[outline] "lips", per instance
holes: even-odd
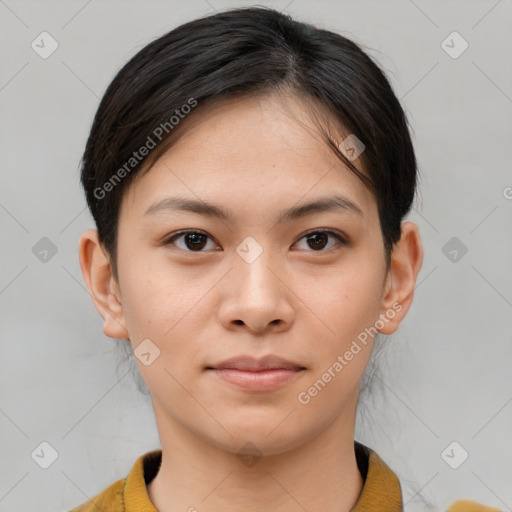
[[[206,367],[207,372],[216,378],[247,392],[255,392],[259,393],[275,391],[287,384],[298,378],[305,373],[306,368],[298,363],[273,355],[268,355],[259,359],[249,356],[239,356],[220,362],[213,366]]]
[[[213,369],[217,370],[226,369],[234,369],[243,371],[258,372],[269,370],[283,369],[288,370],[305,370],[304,366],[298,363],[273,355],[268,355],[261,358],[257,358],[243,355],[245,356],[237,356],[208,367],[205,369]]]

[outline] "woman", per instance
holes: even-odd
[[[404,113],[383,72],[356,44],[337,34],[299,22],[268,8],[229,10],[184,24],[147,45],[124,66],[111,83],[98,109],[83,157],[82,182],[97,229],[85,232],[80,239],[80,262],[87,288],[104,319],[103,332],[111,338],[130,341],[142,376],[150,391],[162,448],[139,456],[127,478],[116,482],[74,511],[136,511],[216,510],[401,511],[404,507],[399,478],[375,451],[353,439],[360,384],[372,352],[376,335],[395,332],[411,305],[423,254],[417,225],[401,221],[410,210],[417,183],[416,160]],[[458,502],[462,510],[470,510],[470,502]]]

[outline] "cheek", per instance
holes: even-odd
[[[155,258],[151,261],[148,254],[137,255],[132,253],[129,257],[123,260],[124,265],[120,272],[120,280],[122,284],[122,304],[128,330],[131,336],[144,338],[152,336],[163,343],[172,335],[174,327],[182,319],[186,321],[188,315],[200,299],[201,291],[191,283],[186,273],[175,271],[171,272],[170,266],[160,258]]]
[[[173,297],[171,289],[163,295],[165,288],[162,282],[157,281],[150,273],[138,272],[136,275],[132,273],[127,275],[123,280],[122,299],[123,311],[132,343],[136,345],[142,338],[161,338],[161,330],[166,324],[168,330],[171,326],[173,309],[169,306],[173,303]]]
[[[379,318],[379,308],[380,302],[378,282],[381,277],[377,270],[363,266],[367,271],[362,271],[357,265],[346,266],[337,273],[330,273],[329,278],[309,280],[303,288],[301,297],[310,297],[306,304],[317,315],[311,314],[311,321],[315,326],[309,331],[308,352],[312,361],[310,378],[306,380],[300,390],[302,394],[298,396],[299,410],[309,417],[323,418],[326,422],[336,416],[343,407],[356,406],[359,386],[371,356],[374,333],[371,328]]]
[[[311,312],[312,321],[319,326],[316,330],[321,330],[326,337],[337,342],[332,348],[339,349],[366,328],[374,324],[379,315],[381,298],[380,293],[380,283],[383,277],[378,266],[355,256],[344,260],[337,268],[331,268],[322,270],[297,281],[300,285],[297,295],[303,300],[304,304]]]
[[[199,365],[201,350],[198,346],[199,340],[204,339],[204,327],[206,320],[208,302],[204,300],[205,290],[191,282],[190,276],[183,272],[165,272],[165,266],[132,261],[130,267],[126,265],[124,273],[120,278],[122,283],[122,299],[123,311],[132,347],[136,353],[138,345],[144,340],[148,339],[155,344],[159,351],[159,356],[151,366],[139,365],[140,372],[149,383],[156,378],[156,374],[161,374],[159,378],[168,380],[169,376],[161,373],[165,368],[181,380],[187,378],[187,374]],[[183,365],[182,361],[187,361],[189,365]]]
[[[145,272],[129,273],[125,276],[123,292],[123,310],[130,339],[139,371],[150,390],[158,396],[160,391],[164,390],[174,396],[177,402],[187,400],[178,382],[185,382],[190,379],[195,368],[198,349],[194,341],[199,339],[200,326],[194,321],[194,306],[199,299],[194,292],[188,297],[184,290],[188,290],[186,281],[165,279],[154,275],[152,270],[148,268]],[[143,362],[143,358],[139,359],[138,354],[150,352],[152,361],[147,365]]]

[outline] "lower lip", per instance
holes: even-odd
[[[234,384],[244,389],[255,391],[267,391],[275,389],[290,381],[295,376],[302,373],[304,370],[284,369],[275,369],[259,371],[248,371],[224,368],[225,369],[212,369],[213,372],[224,381]]]

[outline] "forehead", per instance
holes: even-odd
[[[230,211],[257,213],[270,208],[282,210],[284,206],[328,195],[341,194],[359,205],[368,219],[376,210],[375,198],[364,184],[329,148],[319,126],[311,116],[311,104],[306,104],[295,96],[266,95],[241,97],[213,105],[204,106],[202,110],[197,107],[193,117],[188,120],[184,132],[171,148],[146,172],[137,177],[125,193],[122,209],[140,216],[157,200],[176,195],[223,204]],[[361,161],[351,162],[362,171]],[[324,112],[319,112],[318,120],[326,117]],[[337,135],[340,142],[344,134]],[[328,132],[336,137],[332,129]]]

